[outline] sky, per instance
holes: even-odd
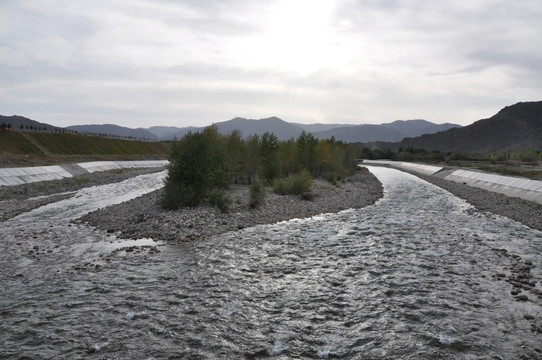
[[[20,115],[57,126],[111,123],[132,128],[156,126],[203,126],[237,117],[256,119],[276,116],[288,122],[310,123],[377,124],[398,120],[423,119],[437,123],[449,122],[464,125],[492,116],[504,107],[522,101],[542,101],[542,0],[264,0],[103,0],[81,1],[55,0],[0,0],[0,115]]]

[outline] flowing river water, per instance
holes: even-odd
[[[384,197],[371,207],[250,228],[189,243],[163,243],[156,239],[123,240],[71,220],[99,207],[123,201],[160,187],[165,173],[143,175],[120,183],[83,189],[69,199],[45,206],[0,224],[0,359],[249,359],[332,358],[361,359],[515,359],[529,352],[535,358],[542,345],[542,334],[535,329],[542,324],[542,301],[535,292],[541,289],[542,233],[500,216],[474,212],[468,203],[414,176],[391,169],[372,167],[372,171],[384,185]],[[530,283],[516,297],[510,293],[516,275]]]

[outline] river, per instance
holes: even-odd
[[[0,224],[1,249],[0,256],[0,358],[15,359],[248,359],[333,358],[356,359],[516,359],[527,353],[541,357],[542,335],[535,328],[542,325],[542,300],[536,292],[541,289],[542,233],[499,215],[476,213],[468,203],[414,176],[389,168],[369,167],[384,186],[384,197],[371,207],[250,228],[190,243],[165,243],[157,239],[123,240],[71,220],[104,205],[121,202],[160,187],[165,173],[143,175],[120,183],[88,188],[76,192],[71,198],[39,208]],[[524,290],[512,296],[513,282],[524,280]]]

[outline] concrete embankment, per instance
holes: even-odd
[[[162,167],[168,164],[168,160],[155,160],[151,161],[109,161],[87,162],[72,164],[68,164],[49,166],[26,167],[18,168],[4,168],[0,169],[0,186],[12,186],[35,182],[44,181],[57,180],[65,178],[70,178],[74,176],[102,171],[127,168],[143,168]]]
[[[383,160],[364,160],[362,164],[373,165],[383,165],[416,173],[428,176],[436,177],[458,183],[462,183],[474,187],[503,194],[508,196],[520,198],[542,204],[542,181],[533,180],[522,178],[498,175],[479,171],[456,169],[421,164]]]

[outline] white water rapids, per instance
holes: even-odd
[[[118,183],[79,190],[72,198],[42,207],[0,224],[0,358],[15,359],[85,358],[152,359],[278,358],[413,359],[515,359],[528,353],[537,356],[542,343],[542,334],[535,330],[542,325],[542,300],[537,293],[542,287],[542,233],[500,216],[475,213],[466,202],[437,187],[411,175],[390,169],[374,167],[370,169],[384,185],[384,198],[368,208],[250,228],[191,243],[160,243],[160,239],[120,240],[89,227],[71,221],[94,209],[128,200],[162,186],[164,173],[144,175]],[[518,294],[512,296],[513,284],[521,280],[524,286]],[[126,246],[141,248],[135,251],[123,251]]]

